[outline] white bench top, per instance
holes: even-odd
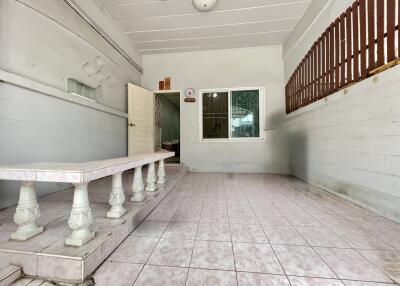
[[[174,156],[174,152],[161,151],[158,152],[134,156],[95,161],[78,163],[69,163],[47,162],[35,163],[17,164],[5,166],[0,166],[0,179],[5,180],[31,181],[42,182],[78,183],[84,183],[137,167]]]

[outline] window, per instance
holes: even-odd
[[[78,96],[83,97],[92,101],[96,101],[96,90],[93,88],[85,84],[74,79],[68,78],[67,81],[67,92],[70,93],[74,94]]]
[[[201,120],[201,137],[203,141],[230,141],[250,139],[261,139],[261,115],[263,103],[263,89],[258,88],[252,89],[235,89],[213,90],[204,90],[200,92],[201,100],[200,108]]]

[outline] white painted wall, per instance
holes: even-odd
[[[400,107],[400,68],[396,67],[380,74],[378,82],[374,83],[372,78],[368,79],[349,88],[347,96],[342,91],[328,97],[327,102],[319,101],[289,116],[285,124],[288,135],[288,143],[290,152],[291,174],[304,180],[371,209],[388,217],[400,221]],[[330,23],[354,1],[350,0],[334,0],[328,1],[314,0],[304,18],[283,47],[284,55],[285,81],[289,79],[293,71],[313,43]],[[322,7],[319,11],[316,7]]]
[[[400,66],[379,75],[379,81],[375,84],[371,78],[349,88],[347,96],[341,91],[331,96],[327,102],[317,103],[315,109],[311,106],[305,111],[287,120],[288,138],[290,149],[291,173],[301,179],[359,203],[384,215],[400,221],[400,107]]]
[[[46,0],[1,0],[0,5],[0,69],[4,70],[64,91],[67,78],[73,78],[97,88],[98,102],[122,112],[127,112],[126,82],[140,82],[140,74],[98,34],[62,1]],[[0,164],[5,164],[40,161],[86,161],[127,155],[127,118],[114,115],[72,103],[7,83],[0,83]],[[14,204],[18,197],[18,184],[13,182],[0,181],[0,208]],[[39,195],[63,189],[66,185],[56,184],[39,184],[38,189]],[[107,25],[107,29],[117,33],[119,28],[103,19],[100,24]],[[132,48],[125,51],[136,60],[140,60],[140,56]],[[97,74],[90,74],[82,67],[87,63]],[[96,58],[101,58],[105,64],[100,70],[96,64]],[[123,34],[120,30],[116,41],[121,43]]]
[[[238,143],[231,142],[221,143],[199,142],[199,102],[193,103],[186,103],[181,100],[181,162],[194,171],[239,172],[255,172],[288,173],[288,165],[283,130],[278,127],[284,118],[283,71],[283,65],[281,47],[277,46],[261,47],[221,50],[153,55],[143,55],[143,61],[144,73],[141,80],[142,86],[155,91],[158,87],[158,81],[167,76],[172,77],[172,89],[184,91],[187,87],[193,87],[196,91],[196,98],[198,99],[200,89],[238,87],[256,87],[263,86],[266,90],[266,115],[265,120],[266,126],[265,141]]]

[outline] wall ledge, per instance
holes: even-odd
[[[84,98],[73,94],[68,93],[60,89],[53,87],[47,85],[30,79],[23,76],[6,71],[0,69],[0,81],[9,84],[20,87],[40,93],[49,96],[69,102],[75,104],[110,114],[116,116],[124,118],[128,118],[128,114],[124,112],[118,110],[101,104]]]
[[[398,65],[371,77],[344,88],[326,97],[311,104],[306,106],[286,115],[287,120],[321,107],[325,106],[334,102],[356,94],[366,89],[375,88],[376,85],[381,85],[383,86],[387,83],[394,81],[398,81],[400,78],[400,65]]]

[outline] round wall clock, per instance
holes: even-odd
[[[195,90],[192,88],[187,88],[185,91],[185,97],[184,101],[187,102],[196,102],[195,95]]]
[[[195,93],[194,89],[192,88],[187,88],[185,91],[185,96],[189,98],[190,97],[194,97]]]

